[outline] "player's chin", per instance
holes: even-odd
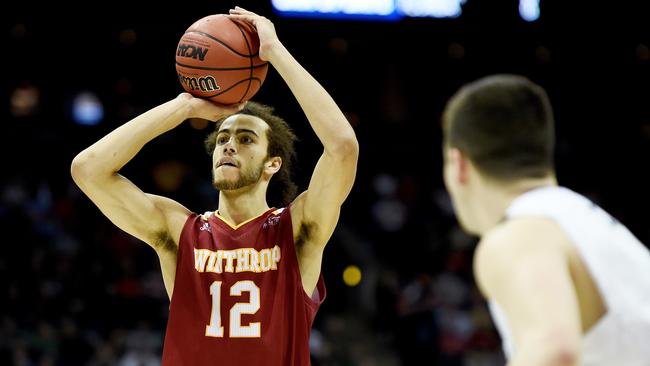
[[[226,177],[220,176],[222,177],[216,177],[213,181],[213,185],[218,186],[225,186],[232,185],[237,181],[237,177]]]
[[[233,174],[231,177],[229,173],[228,175],[217,175],[213,181],[213,186],[220,190],[231,190],[239,188],[241,184],[238,174]]]
[[[213,176],[215,181],[220,180],[234,180],[239,179],[239,169],[233,168],[219,168],[214,171],[214,172]]]
[[[461,214],[458,218],[459,225],[462,230],[466,233],[472,235],[481,235],[480,231],[478,228],[478,226],[469,220],[465,219]]]

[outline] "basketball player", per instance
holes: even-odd
[[[112,222],[122,229],[150,245],[159,257],[164,281],[171,303],[163,354],[163,365],[309,365],[309,337],[314,316],[326,293],[320,272],[323,250],[337,223],[341,206],[352,187],[356,172],[358,145],[353,129],[328,93],[294,58],[277,38],[273,24],[267,19],[240,8],[231,10],[232,17],[255,25],[261,42],[260,57],[272,64],[291,89],[324,148],[306,190],[284,208],[269,208],[266,199],[267,187],[276,174],[285,182],[285,194],[291,194],[292,183],[288,179],[288,162],[293,153],[294,135],[283,120],[271,114],[271,109],[252,102],[246,106],[222,107],[185,93],[127,122],[79,154],[72,163],[72,174],[76,183]],[[201,118],[217,121],[216,130],[207,140],[212,157],[214,186],[220,191],[217,211],[197,214],[171,199],[143,192],[118,172],[149,141],[180,124],[188,118]]]
[[[551,107],[544,89],[523,77],[512,75],[493,75],[473,82],[460,89],[447,104],[443,116],[444,156],[444,178],[460,223],[465,230],[481,237],[474,258],[474,271],[480,289],[488,300],[489,308],[502,337],[505,352],[510,366],[573,365],[606,366],[650,366],[650,255],[647,249],[620,223],[580,194],[558,185],[553,165],[554,121]]]

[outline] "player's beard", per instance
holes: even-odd
[[[264,166],[263,162],[258,165],[246,170],[240,169],[240,174],[238,179],[234,180],[222,179],[218,180],[213,178],[213,186],[220,191],[237,190],[244,187],[249,186],[258,182],[262,174]]]

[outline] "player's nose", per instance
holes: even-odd
[[[223,152],[226,154],[233,154],[237,152],[234,140],[234,138],[229,138],[228,141],[223,144]]]

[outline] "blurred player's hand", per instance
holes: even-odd
[[[202,118],[213,122],[233,114],[241,110],[246,104],[246,102],[230,105],[221,105],[201,98],[195,97],[188,93],[182,93],[176,98],[181,100],[189,106],[187,118]]]

